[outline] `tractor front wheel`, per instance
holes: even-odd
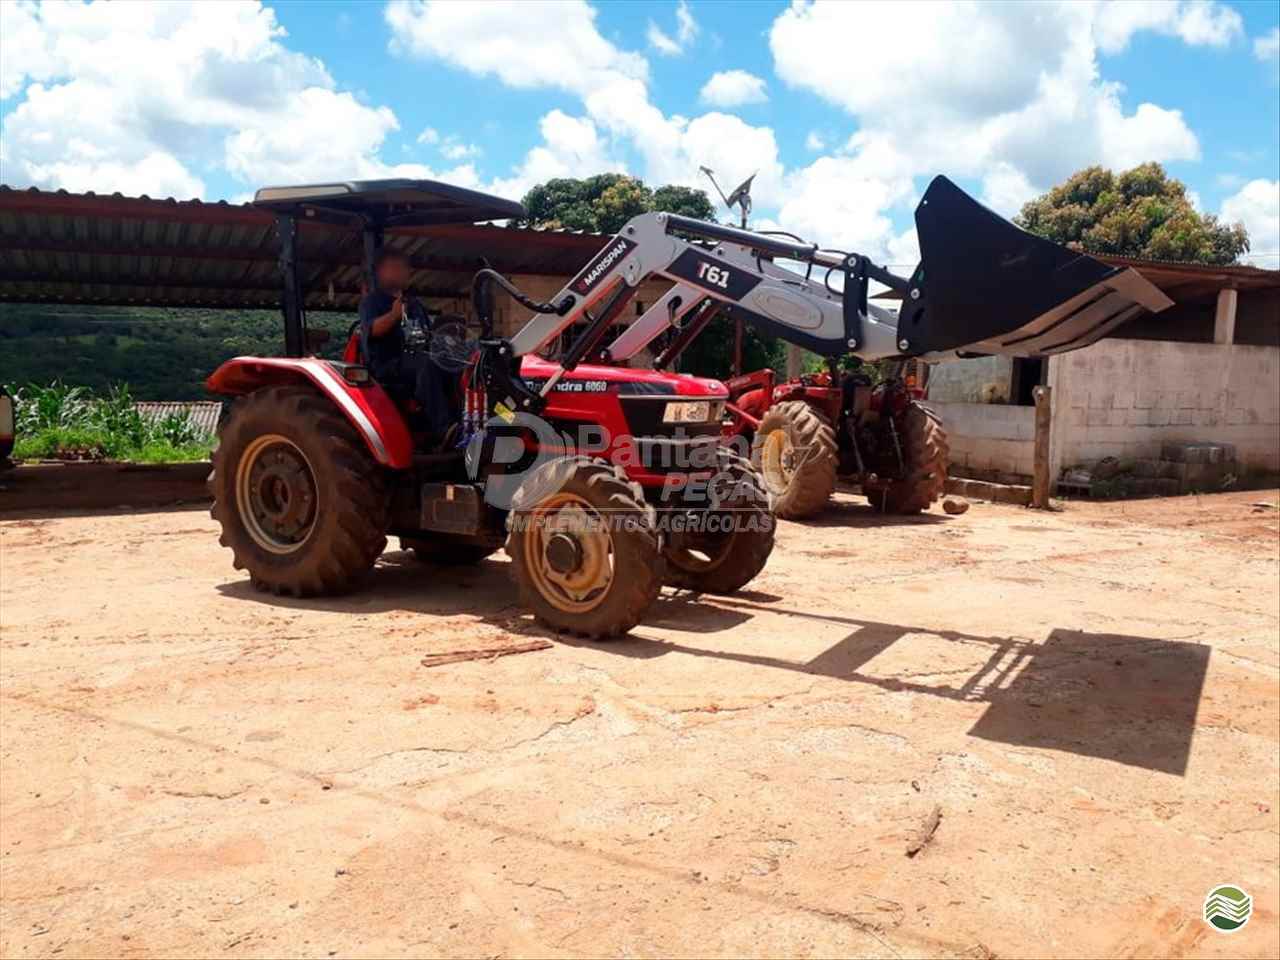
[[[835,489],[838,457],[838,449],[835,432],[828,418],[805,401],[785,401],[770,407],[761,421],[752,445],[752,463],[763,479],[765,487],[773,499],[773,509],[777,516],[786,519],[801,519],[817,514],[823,509]]]
[[[913,401],[899,418],[898,434],[907,474],[901,479],[869,487],[865,492],[872,505],[885,513],[905,515],[918,513],[929,508],[944,492],[948,470],[949,446],[946,433],[939,420],[919,403]]]
[[[350,589],[372,566],[384,548],[389,508],[382,472],[345,418],[323,397],[307,387],[272,386],[239,398],[219,432],[209,484],[214,501],[210,514],[221,526],[220,543],[232,550],[235,568],[247,570],[255,588],[300,597],[338,593]]]
[[[690,511],[682,528],[669,533],[664,549],[667,565],[667,581],[669,585],[699,592],[725,594],[736,592],[756,577],[764,567],[773,549],[776,525],[769,504],[769,498],[757,473],[743,457],[721,450],[718,474],[711,486],[716,500],[708,509]]]
[[[646,504],[641,487],[628,481],[620,469],[598,459],[572,455],[545,464],[524,481],[517,492],[510,518],[506,548],[520,596],[539,621],[553,629],[597,639],[623,634],[636,625],[661,590],[664,568],[652,508]]]

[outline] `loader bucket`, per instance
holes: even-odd
[[[1069,351],[1090,345],[1142,311],[1160,312],[1173,302],[1132,268],[1112,267],[1082,253],[1025,232],[972,199],[947,178],[938,175],[932,182],[914,213],[922,256],[904,297],[898,325],[899,346],[910,355],[949,351],[1029,357]]]

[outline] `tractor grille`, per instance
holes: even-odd
[[[705,423],[664,423],[663,418],[667,402],[685,400],[709,400],[713,405],[722,406],[723,401],[717,398],[620,396],[620,401],[625,418],[632,435],[638,438],[652,437],[661,438],[682,437],[686,438],[717,437],[721,434],[721,424],[718,419]]]

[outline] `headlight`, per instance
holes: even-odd
[[[706,423],[719,419],[722,409],[722,404],[717,401],[682,401],[666,403],[663,420],[667,424],[698,423]]]

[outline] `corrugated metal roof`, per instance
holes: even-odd
[[[131,197],[13,189],[0,184],[0,301],[183,307],[270,308],[279,306],[280,288],[274,218],[253,206]],[[436,226],[393,228],[386,233],[387,244],[408,254],[414,269],[412,287],[422,296],[467,297],[470,278],[484,258],[502,273],[571,276],[596,253],[605,238],[593,234],[508,228],[481,224],[451,224]],[[357,230],[305,220],[299,224],[299,254],[308,309],[353,311],[361,293],[362,240]]]
[[[174,415],[187,417],[203,433],[211,435],[215,433],[222,408],[222,403],[214,401],[192,401],[186,402],[167,401],[163,402],[138,402],[134,404],[135,409],[147,420],[159,421]]]
[[[246,204],[42,191],[0,186],[0,302],[182,307],[277,308],[280,294],[274,219],[270,213]],[[414,269],[412,286],[419,295],[458,298],[469,296],[469,279],[484,258],[502,273],[567,277],[576,273],[601,247],[607,237],[584,232],[504,228],[481,223],[389,229],[386,243],[408,254]],[[361,292],[362,241],[357,230],[305,220],[299,225],[299,249],[308,310],[354,311]],[[1280,272],[1251,266],[1213,266],[1098,255],[1103,262],[1134,267],[1176,301],[1205,294],[1222,286],[1252,289],[1280,287]],[[888,291],[877,299],[897,299],[899,295]]]

